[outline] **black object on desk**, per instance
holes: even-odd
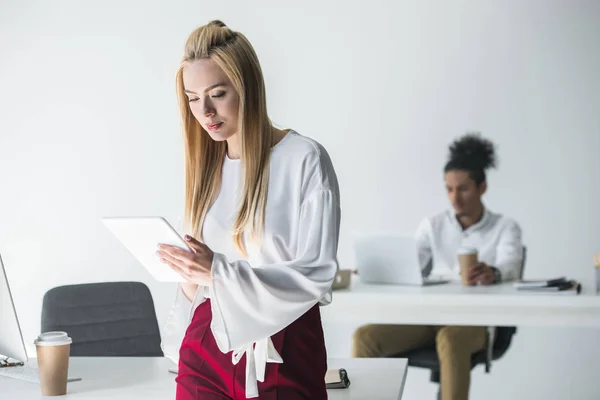
[[[347,371],[342,368],[340,369],[332,370],[328,370],[325,377],[326,387],[328,389],[339,389],[348,388],[350,385],[350,381],[348,377]]]
[[[550,292],[569,292],[572,294],[581,294],[581,284],[574,280],[568,280],[564,278],[553,279],[545,281],[521,281],[514,284],[515,288],[520,291],[533,292],[541,292],[545,293]]]
[[[0,368],[8,367],[23,366],[25,362],[20,361],[7,357],[0,357]]]

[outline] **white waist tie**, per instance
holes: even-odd
[[[258,397],[258,390],[257,381],[264,382],[266,367],[266,363],[283,363],[282,358],[275,348],[270,336],[255,343],[243,346],[233,351],[232,356],[232,363],[236,366],[245,353],[246,355],[246,380],[245,389],[247,398],[253,398]]]
[[[257,381],[264,382],[267,363],[283,363],[282,358],[275,348],[271,338],[267,337],[259,341],[235,349],[232,353],[232,364],[237,365],[245,353],[246,355],[246,372],[245,376],[246,384],[245,383],[246,398],[253,398],[258,397],[258,390]],[[205,287],[203,292],[204,298],[211,298],[210,287]],[[192,315],[190,313],[190,321]]]

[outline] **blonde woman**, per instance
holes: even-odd
[[[186,179],[185,217],[188,234],[185,238],[193,252],[162,245],[157,253],[165,263],[184,277],[188,283],[180,285],[165,331],[163,346],[166,355],[178,363],[177,400],[200,399],[327,399],[325,387],[326,357],[319,307],[331,302],[331,287],[338,265],[336,258],[340,220],[339,191],[336,175],[327,152],[318,143],[291,130],[283,131],[275,128],[268,119],[263,77],[256,54],[245,36],[228,28],[221,21],[214,21],[194,31],[187,40],[182,64],[176,78],[185,137]]]

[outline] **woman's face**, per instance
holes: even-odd
[[[215,62],[210,59],[201,59],[186,64],[183,68],[183,83],[185,92],[188,97],[189,105],[193,115],[215,141],[227,140],[237,134],[238,126],[239,97],[227,76]]]

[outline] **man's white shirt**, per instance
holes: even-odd
[[[462,247],[477,248],[479,261],[499,269],[503,280],[519,279],[524,257],[520,226],[513,220],[485,209],[481,220],[464,230],[458,221],[454,212],[449,210],[423,220],[417,230],[416,236],[419,252],[419,258],[422,269],[426,269],[432,261],[433,265],[430,275],[444,276],[456,280],[460,280],[457,254],[457,250]]]

